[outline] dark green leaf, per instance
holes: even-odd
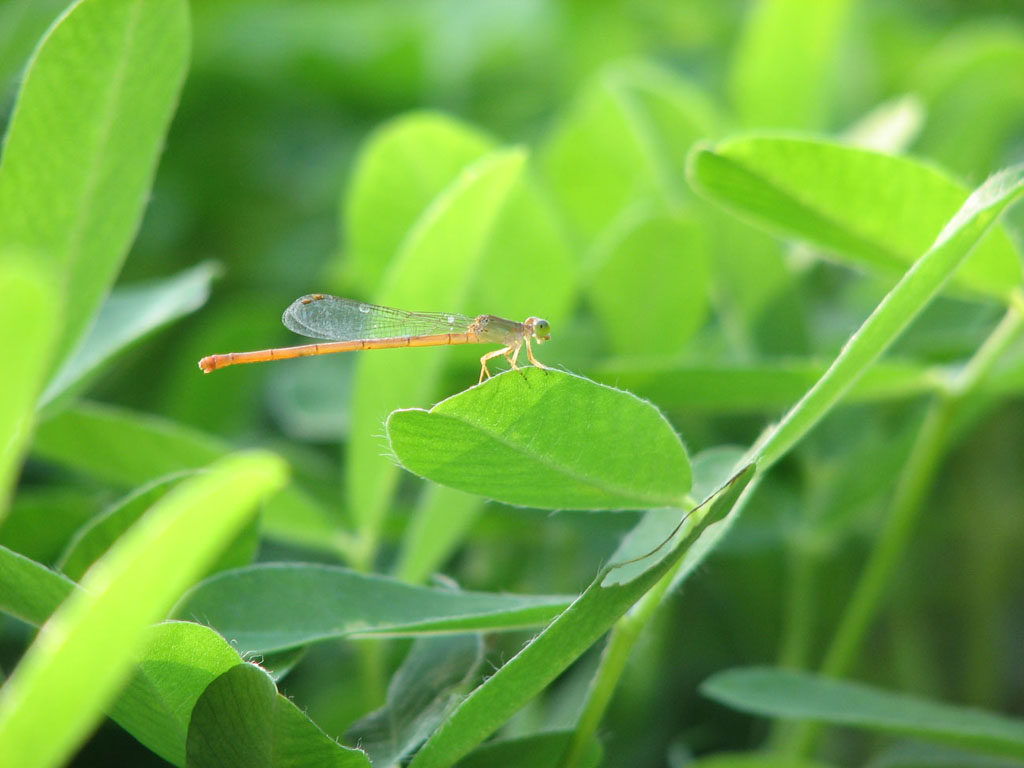
[[[317,766],[321,768],[369,768],[370,762],[363,752],[341,746],[319,728],[288,699],[280,694],[268,673],[255,665],[244,663],[233,666],[208,685],[192,711],[187,740],[187,768],[301,768],[305,766]]]
[[[857,683],[828,679],[790,670],[752,667],[724,671],[713,676],[700,687],[703,693],[719,702],[740,710],[771,717],[814,720],[833,724],[901,734],[1024,759],[1024,722],[978,709],[956,706],[875,688]]]
[[[174,616],[209,623],[242,651],[270,652],[335,637],[412,635],[438,632],[461,633],[482,630],[498,631],[533,627],[546,623],[570,602],[570,597],[476,593],[414,586],[376,575],[362,574],[336,566],[282,563],[257,565],[217,574],[192,589],[175,609]]]

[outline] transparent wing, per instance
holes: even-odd
[[[287,328],[298,334],[313,338],[336,341],[366,340],[465,332],[473,322],[473,317],[452,313],[411,312],[323,294],[311,294],[299,298],[285,310],[281,321]]]

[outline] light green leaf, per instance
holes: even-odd
[[[573,733],[572,731],[546,731],[522,737],[492,740],[478,747],[455,764],[456,768],[490,768],[497,766],[504,768],[560,768],[563,764],[562,759],[568,749]],[[600,744],[595,738],[588,746],[583,756],[577,764],[581,768],[597,768],[601,763],[603,752]]]
[[[693,142],[713,135],[716,119],[711,105],[701,94],[667,72],[646,65],[628,64],[609,68],[587,86],[550,136],[542,152],[543,171],[570,224],[583,243],[588,244],[635,204],[675,205],[683,194],[673,170]]]
[[[604,569],[586,591],[527,646],[470,694],[417,754],[411,764],[411,768],[439,768],[450,765],[464,756],[505,723],[518,710],[548,685],[605,633],[626,611],[675,566],[703,535],[726,515],[753,475],[753,467],[746,467],[717,498],[691,515],[664,550],[645,559],[649,567],[638,571],[633,578],[614,583],[606,583],[617,568],[613,566]]]
[[[483,644],[480,635],[447,636],[417,639],[390,682],[385,706],[357,721],[346,731],[346,739],[366,752],[375,768],[386,768],[397,764],[408,755],[434,731],[456,700],[462,688],[476,675],[483,658]]]
[[[58,295],[65,296],[65,324],[58,358],[63,359],[83,335],[115,279],[140,222],[160,150],[187,68],[189,45],[188,9],[184,0],[78,0],[48,32],[29,64],[8,130],[0,172],[0,242],[27,247],[56,268]]]
[[[559,371],[528,368],[518,372],[508,372],[435,405],[431,410],[403,410],[394,412],[387,421],[387,434],[396,457],[410,471],[447,486],[511,504],[558,509],[635,509],[650,506],[682,505],[692,479],[686,452],[676,433],[656,408],[633,395]]]
[[[846,20],[851,3],[847,0],[817,0],[809,4],[802,0],[761,0],[749,7],[749,15],[734,58],[730,89],[735,108],[745,126],[753,127],[792,128],[823,128],[829,116],[828,109],[835,86],[836,67],[842,32],[847,29]]]
[[[707,197],[779,234],[800,238],[826,250],[837,258],[884,273],[899,274],[925,252],[946,223],[968,199],[968,190],[938,169],[909,158],[885,155],[817,140],[775,137],[734,138],[711,148],[698,148],[691,155],[688,173],[691,183]],[[1004,298],[1021,282],[1021,260],[1005,232],[999,227],[978,246],[955,275],[955,285],[976,295]]]
[[[197,469],[230,452],[230,446],[212,436],[181,424],[107,405],[84,402],[57,414],[41,423],[32,448],[33,456],[67,467],[124,488],[134,488],[185,469]],[[339,520],[312,497],[293,483],[267,501],[261,519],[263,532],[270,536],[304,546],[336,552],[345,543]]]
[[[829,369],[788,413],[782,421],[757,447],[761,470],[765,470],[783,455],[824,417],[860,376],[869,369],[921,310],[929,303],[996,221],[1004,209],[1024,192],[1024,164],[1007,169],[992,177],[974,192],[941,231],[934,243],[915,263],[844,346]]]
[[[494,152],[466,170],[429,207],[407,239],[378,298],[381,304],[413,310],[459,311],[467,299],[491,231],[511,189],[522,172],[526,156],[519,150]],[[364,355],[357,362],[352,409],[352,438],[349,445],[346,475],[349,505],[362,530],[373,537],[379,527],[398,476],[395,466],[381,455],[381,427],[389,411],[403,404],[422,403],[432,395],[443,368],[445,349],[400,349]]]
[[[440,632],[461,633],[482,630],[497,631],[534,627],[547,622],[570,602],[569,597],[478,593],[409,585],[389,578],[326,565],[277,563],[255,565],[217,574],[198,585],[184,597],[172,614],[180,618],[200,620],[214,627],[243,652],[271,652],[336,637],[403,636]]]
[[[41,625],[76,588],[76,584],[66,577],[24,556],[5,547],[0,547],[0,611],[33,625]]]
[[[600,257],[587,293],[614,351],[626,355],[673,355],[679,353],[704,322],[708,309],[710,272],[705,231],[696,218],[654,214],[635,221],[607,245],[607,252]]]
[[[11,484],[19,469],[23,451],[30,435],[35,406],[60,330],[60,303],[44,270],[28,261],[24,254],[4,248],[0,253],[0,336],[3,340],[4,373],[0,378],[0,523],[6,514]]]
[[[899,734],[1024,759],[1024,722],[974,708],[960,707],[846,681],[822,678],[792,670],[752,667],[729,670],[714,675],[703,683],[701,690],[704,694],[735,709],[771,717],[819,721],[838,725]]]
[[[926,118],[926,109],[920,98],[915,95],[907,95],[884,102],[877,106],[844,131],[843,138],[853,146],[884,153],[897,154],[902,152],[912,145],[919,134]]]
[[[317,766],[321,768],[370,768],[370,762],[362,751],[341,746],[320,729],[287,698],[279,693],[270,675],[258,666],[244,662],[229,669],[208,685],[193,709],[188,731],[186,768],[251,768],[256,765],[271,768],[300,768],[304,766]]]
[[[0,691],[0,752],[15,764],[29,768],[58,765],[86,737],[131,671],[132,652],[140,643],[147,625],[162,617],[179,595],[205,568],[254,511],[256,503],[285,483],[285,465],[269,453],[231,456],[212,466],[208,473],[188,481],[163,499],[91,569],[82,583],[83,589],[64,602],[45,626]]]
[[[668,409],[719,413],[777,412],[798,400],[827,370],[828,362],[803,359],[768,360],[752,364],[692,364],[631,362],[627,359],[613,360],[590,372],[597,379],[611,381]],[[844,402],[855,403],[901,400],[936,391],[943,381],[942,371],[908,361],[884,360],[866,370],[847,395]]]
[[[78,388],[118,354],[146,336],[201,307],[209,297],[210,283],[219,270],[211,263],[204,263],[186,270],[176,276],[145,284],[120,287],[114,290],[100,308],[96,320],[80,343],[54,376],[43,393],[40,405],[45,406],[71,390]]]
[[[391,262],[397,256],[405,238],[427,207],[458,175],[464,168],[479,159],[494,147],[494,141],[478,130],[443,114],[430,112],[414,112],[392,120],[376,130],[361,149],[343,207],[341,236],[346,241],[345,272],[357,290],[366,295],[376,294]]]

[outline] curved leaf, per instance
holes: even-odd
[[[187,768],[251,768],[256,765],[271,768],[290,768],[296,766],[317,766],[321,768],[370,768],[370,762],[364,752],[341,746],[319,728],[291,701],[279,693],[271,676],[257,665],[242,663],[232,667],[211,682],[196,703],[190,719],[187,742]]]
[[[59,290],[65,294],[66,316],[59,356],[62,360],[83,335],[115,279],[140,222],[163,141],[187,69],[189,46],[188,8],[184,0],[79,0],[51,27],[30,62],[7,133],[0,171],[0,242],[28,247],[56,266]]]
[[[220,573],[206,580],[185,595],[173,613],[179,618],[199,620],[214,627],[244,652],[271,652],[336,637],[413,635],[434,632],[459,633],[480,630],[507,630],[542,625],[563,609],[570,599],[563,596],[494,594],[415,586],[377,575],[363,574],[336,566],[280,563],[261,564]]]
[[[679,437],[657,409],[634,395],[559,371],[528,368],[518,372],[508,372],[435,405],[431,410],[403,410],[392,413],[387,422],[387,432],[394,454],[407,469],[436,482],[510,504],[557,509],[634,509],[655,506],[682,505],[692,479],[688,459]]]
[[[786,137],[747,137],[728,140],[713,147],[697,148],[691,155],[688,173],[692,184],[709,198],[778,233],[808,241],[853,264],[891,274],[900,274],[927,250],[946,223],[968,199],[969,190],[938,169],[909,158],[887,155],[824,141]],[[1021,282],[1021,260],[1004,230],[997,228],[978,245],[954,276],[956,285],[977,295],[1004,298]]]

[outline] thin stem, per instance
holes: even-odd
[[[865,566],[821,667],[824,676],[841,677],[849,672],[865,637],[882,605],[887,585],[903,557],[937,471],[950,445],[955,417],[959,408],[984,380],[1000,356],[1024,327],[1024,315],[1017,303],[1013,303],[1002,320],[953,382],[949,393],[935,398],[930,405],[897,485],[884,528]],[[794,733],[790,748],[796,754],[807,755],[813,751],[821,731],[820,724],[804,723]]]
[[[660,605],[676,574],[686,560],[682,557],[677,564],[668,571],[615,625],[611,631],[596,673],[589,688],[585,705],[578,722],[571,742],[562,760],[562,768],[576,768],[585,754],[603,718],[635,644]]]

